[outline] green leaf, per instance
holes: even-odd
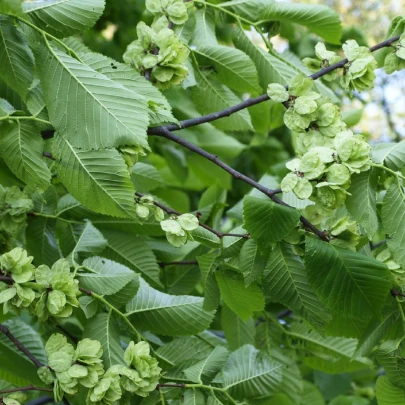
[[[242,321],[227,305],[223,304],[221,314],[221,325],[230,348],[233,351],[247,344],[254,345],[255,341],[256,328],[253,318],[250,318],[246,321]]]
[[[339,16],[335,11],[328,7],[323,5],[301,4],[282,2],[277,2],[270,5],[261,10],[258,20],[273,21],[287,21],[306,26],[308,29],[322,37],[330,43],[339,45],[342,32],[341,22]]]
[[[218,256],[217,254],[213,252],[214,253],[207,253],[196,258],[201,272],[202,280],[204,287],[206,283],[209,275],[214,266],[214,264]]]
[[[127,285],[120,290],[118,294],[107,296],[104,297],[109,303],[118,309],[124,308],[128,303],[135,295],[139,288],[139,279],[136,278],[128,283]]]
[[[288,330],[288,335],[293,348],[294,346],[303,357],[303,360],[306,365],[314,369],[323,371],[327,373],[334,374],[358,370],[370,366],[371,362],[367,359],[359,357],[354,358],[357,343],[356,339],[337,337],[324,337],[308,326],[303,322],[294,322]]]
[[[112,316],[112,311],[105,313],[100,313],[89,321],[83,333],[83,337],[93,339],[98,341],[102,344],[103,353],[102,357],[105,369],[107,369],[111,366],[117,364],[125,365],[124,359],[124,351],[121,345],[120,340],[119,329]]]
[[[146,130],[149,123],[147,105],[145,98],[125,88],[120,84],[114,81],[49,45],[38,49],[35,54],[39,73],[49,114],[50,120],[55,129],[74,147],[85,149],[95,149],[117,147],[122,145],[131,146],[138,146],[148,149]],[[53,100],[58,100],[57,104]]]
[[[195,11],[196,24],[194,29],[194,33],[193,37],[191,41],[191,45],[197,45],[195,46],[211,44],[214,45],[219,44],[216,37],[215,26],[215,11],[208,7],[203,8]]]
[[[279,347],[272,347],[271,349],[266,351],[275,360],[282,364],[282,380],[278,390],[278,392],[289,397],[292,404],[302,403],[300,401],[305,393],[305,382],[301,375],[300,369],[294,356],[294,353],[289,350],[284,348],[280,349]],[[303,405],[309,404],[312,401],[306,402],[302,401]]]
[[[16,347],[4,334],[0,334],[0,357],[2,360],[0,363],[0,371],[5,371],[1,378],[6,379],[11,383],[22,380],[29,384],[37,384],[42,385],[41,381],[37,375],[37,367],[20,351]],[[42,363],[46,365],[47,361],[44,346],[40,336],[32,327],[26,324],[19,319],[13,319],[3,323],[10,331],[17,340],[24,346]]]
[[[161,175],[155,167],[151,165],[139,162],[138,162],[131,168],[131,178],[136,190],[139,190],[146,193],[156,188],[161,187],[165,185],[164,181]]]
[[[6,100],[4,99],[0,99],[0,118],[8,117],[15,113],[16,111],[12,105]]]
[[[12,18],[0,15],[0,77],[25,100],[29,88],[34,78],[34,59],[31,51],[22,36],[14,25]]]
[[[7,84],[0,76],[0,97],[6,100],[12,105],[14,109],[19,110],[25,110],[26,107],[20,95],[9,86]]]
[[[221,346],[217,346],[206,358],[200,361],[194,365],[184,370],[185,376],[191,381],[198,383],[209,382],[221,369],[227,360],[229,355],[228,351],[225,347]]]
[[[107,246],[102,255],[107,258],[122,264],[138,273],[142,274],[143,278],[154,285],[161,286],[160,277],[160,270],[155,256],[151,248],[147,245],[143,239],[124,232],[109,230],[103,230],[103,234],[107,240]]]
[[[57,136],[54,142],[54,154],[57,160],[58,177],[72,195],[76,199],[86,207],[96,212],[112,216],[136,219],[134,197],[134,189],[125,163],[118,151],[114,149],[92,150],[85,150],[74,148],[72,144],[61,136]]]
[[[315,405],[325,405],[325,401],[321,393],[318,388],[313,384],[307,381],[304,381],[303,390],[301,397],[300,405],[304,405],[308,404]]]
[[[80,51],[80,57],[83,63],[112,80],[122,85],[127,89],[144,97],[148,102],[149,110],[148,110],[151,121],[151,125],[158,125],[165,123],[178,122],[173,116],[171,111],[172,109],[166,98],[162,94],[154,85],[138,72],[128,65],[120,63],[112,59],[100,54]]]
[[[375,163],[382,164],[395,171],[401,170],[405,164],[405,140],[397,143],[381,143],[373,146],[372,151],[372,159]]]
[[[398,188],[397,184],[392,184],[384,198],[382,208],[382,220],[384,229],[388,235],[388,246],[393,255],[396,262],[402,266],[405,266],[405,217],[403,213],[405,209],[405,199]]]
[[[257,285],[253,284],[246,286],[241,274],[231,271],[222,271],[215,273],[221,294],[223,300],[229,308],[237,314],[243,321],[247,321],[252,316],[254,312],[262,311],[265,305],[263,293]]]
[[[277,204],[270,200],[248,196],[244,197],[243,213],[244,227],[257,242],[260,247],[264,248],[268,247],[271,243],[280,241],[288,235],[299,223],[300,215],[297,210]]]
[[[264,290],[266,297],[271,301],[279,302],[289,308],[295,313],[303,317],[310,323],[318,328],[325,327],[331,318],[330,314],[327,312],[317,297],[308,281],[306,270],[300,258],[293,253],[291,246],[285,243],[280,243],[275,246],[270,255],[264,274]]]
[[[252,42],[250,40],[242,30],[238,28],[234,28],[231,36],[236,47],[246,53],[254,62],[258,71],[260,84],[263,89],[267,89],[268,84],[273,83],[278,83],[284,85],[288,82],[288,80],[298,74],[299,72],[291,67],[262,48],[256,45]]]
[[[374,348],[386,334],[392,325],[398,320],[399,316],[397,304],[390,296],[387,300],[391,300],[391,305],[387,305],[383,310],[383,314],[382,318],[374,318],[370,320],[365,331],[364,332],[358,342],[357,348],[354,356],[358,357],[361,356],[368,356]]]
[[[253,92],[258,91],[259,87],[257,72],[255,65],[249,57],[243,52],[237,49],[220,45],[203,45],[198,47],[193,51],[197,54],[202,56],[210,62],[212,63],[218,73],[218,77],[221,82],[227,86],[238,92]]]
[[[390,382],[403,389],[405,389],[405,362],[402,356],[400,342],[393,340],[388,340],[383,343],[379,349],[375,353],[378,363],[383,367]]]
[[[240,262],[239,266],[244,277],[245,283],[248,285],[257,280],[261,278],[266,262],[268,255],[266,252],[260,251],[259,247],[254,239],[249,239],[243,245],[240,250],[239,261]]]
[[[349,195],[346,201],[347,209],[352,216],[365,230],[370,240],[373,237],[378,228],[378,219],[377,215],[376,198],[379,172],[374,169],[368,171],[357,174],[353,174],[351,178],[351,186],[348,191],[351,195]]]
[[[204,293],[204,297],[203,310],[209,311],[216,310],[220,304],[221,299],[221,295],[217,280],[214,273],[210,273],[208,277],[205,286]]]
[[[243,51],[252,59],[256,66],[258,72],[260,86],[265,90],[270,83],[278,83],[284,86],[289,82],[289,80],[299,74],[307,75],[310,73],[298,58],[290,56],[293,54],[283,54],[283,57],[271,50],[269,52],[253,43],[242,30],[237,27],[232,31],[232,38],[234,43],[237,48]],[[323,95],[333,99],[335,95],[327,87],[320,82],[315,82],[315,88]]]
[[[46,121],[49,121],[48,111],[47,110],[43,92],[42,87],[38,79],[35,79],[34,82],[28,92],[27,97],[27,107],[30,113],[34,116]],[[45,124],[36,122],[37,127],[41,129],[49,129],[50,125]]]
[[[82,310],[86,318],[89,319],[93,317],[97,313],[99,305],[97,300],[88,296],[80,296],[79,299],[80,307]]]
[[[97,229],[88,221],[83,227],[74,247],[70,255],[73,259],[77,259],[79,255],[87,257],[100,253],[105,247],[107,243],[100,231]]]
[[[201,405],[205,403],[205,397],[202,391],[200,390],[192,389],[190,390],[186,390],[184,393],[182,400],[182,404],[187,405]]]
[[[120,264],[104,258],[95,256],[87,259],[81,264],[91,273],[79,273],[81,287],[82,286],[101,295],[110,295],[115,294],[127,285],[131,281],[135,278],[137,278],[136,274],[131,270]]]
[[[369,256],[336,247],[312,237],[307,237],[305,261],[309,280],[320,299],[326,307],[336,313],[340,313],[350,318],[358,318],[362,319],[374,316],[380,316],[382,307],[389,292],[392,282],[390,271],[385,265]]]
[[[23,11],[28,14],[36,26],[60,38],[83,32],[87,28],[92,27],[102,14],[105,6],[105,0],[87,0],[84,2],[80,0],[38,0],[31,2],[23,2]]]
[[[376,383],[376,392],[377,400],[379,405],[405,405],[405,390],[398,387],[391,383],[387,376],[380,376]]]
[[[192,94],[194,102],[198,110],[202,114],[207,114],[216,112],[230,107],[241,102],[241,100],[228,88],[212,78],[212,75],[206,75],[198,70],[196,72],[197,86],[192,87]],[[227,131],[237,131],[253,129],[250,116],[247,110],[242,110],[228,117],[213,121],[213,125],[217,128]]]
[[[191,230],[192,237],[193,235],[194,240],[202,244],[211,248],[216,248],[220,247],[221,241],[221,239],[216,235],[206,229],[199,226],[198,228],[192,231]]]
[[[181,337],[173,339],[171,342],[165,344],[156,350],[157,356],[170,366],[177,366],[192,361],[192,365],[196,363],[196,361],[202,360],[207,357],[212,350],[211,346],[196,336],[192,336],[188,337]]]
[[[220,380],[224,389],[228,391],[231,396],[238,399],[250,398],[267,395],[275,391],[281,380],[281,364],[272,360],[268,355],[261,353],[251,345],[245,345],[231,354],[228,360],[220,374]],[[219,380],[218,375],[214,381]]]
[[[34,256],[34,263],[37,265],[45,264],[51,267],[55,262],[61,258],[61,254],[58,245],[56,235],[56,219],[43,217],[38,217],[29,223],[26,229],[27,247],[28,254]]]
[[[126,307],[127,314],[131,315],[131,319],[135,325],[159,334],[174,336],[195,334],[204,330],[209,326],[214,316],[214,312],[205,312],[202,307],[203,302],[203,298],[191,296],[172,296],[155,290],[142,280],[141,281],[140,288],[134,298],[130,301]]]
[[[0,139],[0,155],[14,174],[23,181],[31,186],[37,186],[45,190],[49,186],[51,178],[51,173],[46,164],[43,154],[43,150],[44,142],[34,124],[27,121],[16,121],[12,122],[6,122],[1,126],[2,132]]]

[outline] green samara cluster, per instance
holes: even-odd
[[[356,134],[346,128],[346,124],[342,120],[339,108],[328,98],[313,90],[314,80],[303,75],[299,75],[291,79],[288,89],[279,84],[270,84],[267,91],[270,98],[275,101],[284,103],[287,109],[284,115],[284,122],[287,127],[296,133],[295,149],[298,157],[285,164],[291,172],[285,176],[281,183],[282,192],[292,192],[300,199],[309,199],[308,205],[304,210],[304,215],[315,225],[319,225],[333,236],[340,236],[330,242],[349,248],[354,248],[358,242],[360,237],[358,226],[347,214],[344,206],[352,174],[370,170],[371,164],[371,148],[362,135]],[[362,90],[372,87],[375,76],[374,71],[376,63],[368,48],[358,46],[355,41],[347,41],[343,47],[348,60],[341,80],[343,87],[353,90]],[[320,61],[313,59],[305,61],[308,67],[326,67],[341,60],[334,52],[327,51],[325,47],[318,44],[315,51]],[[331,75],[329,79],[336,78]]]
[[[60,259],[53,265],[51,270],[47,265],[42,265],[37,268],[32,264],[33,257],[27,255],[27,252],[21,248],[14,248],[13,250],[0,256],[0,274],[10,277],[10,282],[0,282],[0,304],[3,304],[3,313],[6,314],[11,310],[18,312],[28,307],[30,311],[42,321],[46,321],[49,317],[62,318],[69,317],[72,313],[74,307],[78,307],[79,303],[77,297],[79,294],[78,281],[74,279],[74,275],[70,271],[69,262],[65,259]]]
[[[126,365],[116,364],[105,370],[102,359],[103,350],[99,341],[86,338],[80,341],[75,349],[62,334],[52,334],[45,346],[49,364],[38,369],[38,374],[42,381],[48,384],[53,384],[55,399],[60,402],[65,394],[74,395],[78,393],[80,385],[87,388],[88,392],[86,400],[86,405],[117,405],[124,394],[146,397],[156,388],[160,376],[161,370],[156,359],[150,355],[150,347],[148,343],[143,341],[138,343],[130,342],[124,353],[123,361]]]
[[[146,9],[155,16],[154,21],[150,27],[143,22],[138,23],[137,28],[137,39],[130,44],[123,56],[124,61],[134,67],[142,73],[150,76],[151,81],[158,87],[162,89],[166,89],[173,85],[178,85],[188,76],[188,70],[185,64],[189,55],[189,50],[177,36],[171,28],[173,24],[178,25],[184,24],[188,18],[188,13],[186,4],[181,0],[151,0],[146,2]]]

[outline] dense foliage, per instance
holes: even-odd
[[[326,6],[256,0],[148,0],[144,1],[64,0],[0,0],[0,404],[19,405],[46,392],[65,404],[110,405],[222,405],[373,405],[405,405],[405,318],[403,302],[405,295],[405,142],[372,143],[373,134],[359,133],[360,110],[352,110],[350,100],[373,88],[378,67],[390,74],[405,68],[405,18],[395,17],[382,42],[369,48],[357,30],[343,30],[339,16]],[[275,51],[273,38],[290,41],[290,49],[282,53]]]

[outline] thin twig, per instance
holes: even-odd
[[[275,195],[279,190],[272,190],[264,186],[236,170],[219,159],[218,156],[212,154],[182,138],[172,133],[164,127],[162,127],[159,134],[156,136],[160,136],[179,144],[209,160],[227,172],[233,177],[246,183],[260,191],[271,199],[277,204],[292,208],[292,207],[280,199]],[[306,229],[317,235],[321,240],[328,241],[329,240],[326,234],[317,228],[309,221],[301,215],[300,220]],[[177,214],[170,209],[171,213]],[[155,205],[159,206],[163,209],[161,205]],[[212,227],[208,229],[212,231]],[[207,228],[201,224],[205,228]]]
[[[217,237],[222,238],[226,236],[230,236],[243,238],[247,239],[251,238],[249,234],[244,234],[224,233],[220,232],[199,221],[199,225],[203,228],[209,231],[217,236]],[[154,201],[154,205],[160,208],[168,214],[170,215],[174,215],[178,216],[183,214],[156,201]],[[145,194],[139,192],[135,192],[136,196],[141,197],[143,197]]]
[[[180,121],[180,125],[172,124],[164,126],[149,128],[148,133],[150,135],[159,135],[163,127],[170,131],[174,131],[214,121],[231,115],[237,112],[252,106],[266,101],[270,99],[266,93],[257,97],[248,99],[238,104],[217,112],[194,118],[182,121]],[[311,79],[315,80],[337,69],[342,68],[348,63],[348,59],[343,59],[343,60],[322,69],[309,76]],[[373,52],[382,48],[387,47],[398,40],[400,36],[395,36],[370,48],[370,51]]]
[[[38,368],[42,367],[43,365],[22,343],[13,335],[5,325],[1,324],[0,325],[0,332],[2,332],[16,347],[19,350]]]
[[[373,250],[374,250],[379,247],[387,243],[387,240],[383,240],[376,243],[372,243],[370,240],[369,246],[370,244],[370,249]]]
[[[156,387],[156,389],[165,388],[186,388],[186,384],[184,383],[161,383],[163,384],[158,384]]]

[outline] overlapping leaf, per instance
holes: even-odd
[[[264,248],[268,247],[271,243],[280,241],[290,233],[299,223],[300,215],[297,210],[277,204],[270,200],[248,196],[244,199],[243,211],[244,227],[258,243],[259,247]]]
[[[22,36],[14,25],[12,18],[0,14],[0,75],[12,89],[19,93],[24,100],[34,77],[34,59],[31,51]]]
[[[57,159],[56,164],[58,171],[58,177],[75,199],[91,210],[102,214],[119,217],[136,218],[134,198],[134,189],[125,163],[118,151],[114,149],[92,150],[84,150],[76,148],[62,136],[57,136],[54,142],[54,154]]]
[[[57,260],[61,258],[61,253],[58,246],[56,235],[56,219],[50,218],[39,217],[29,223],[26,229],[27,245],[27,250],[30,255],[34,256],[34,263],[38,265],[45,264],[51,267]]]
[[[53,47],[50,45],[39,48],[35,55],[51,123],[73,147],[88,149],[95,149],[117,147],[123,145],[134,145],[148,148],[146,131],[148,124],[148,118],[147,103],[144,97],[131,91],[104,75]]]
[[[99,18],[103,12],[105,4],[105,0],[88,0],[84,1],[78,0],[35,0],[22,3],[24,12],[28,14],[36,25],[46,31],[58,37],[65,37],[79,33],[92,26]]]
[[[238,92],[254,92],[258,90],[259,86],[256,68],[252,61],[244,52],[230,47],[219,45],[203,45],[198,47],[194,52],[199,55],[200,55],[212,63],[218,73],[220,81],[227,86]]]
[[[103,256],[120,263],[132,269],[138,273],[141,273],[143,278],[154,285],[162,286],[161,285],[159,277],[160,273],[159,267],[155,256],[151,249],[146,243],[144,239],[132,235],[125,232],[110,230],[103,230],[103,234],[107,240],[107,247],[103,252]]]
[[[79,255],[87,257],[100,253],[105,247],[107,243],[103,236],[90,222],[86,222],[77,238],[76,243],[70,255],[73,259],[77,259]]]
[[[83,272],[79,273],[80,279],[80,284],[84,287],[102,295],[110,295],[115,294],[127,285],[131,281],[138,277],[132,270],[120,264],[104,258],[95,256],[87,259],[81,264],[85,267],[85,271],[91,271],[89,272]],[[137,292],[134,289],[134,294]]]
[[[381,143],[373,146],[372,151],[372,158],[375,163],[384,164],[389,168],[395,171],[400,170],[404,167],[405,163],[405,141],[395,143]]]
[[[247,344],[255,345],[256,328],[254,319],[250,317],[247,321],[242,321],[227,305],[223,304],[221,312],[221,325],[228,343],[231,350],[235,350]]]
[[[225,363],[229,355],[228,351],[225,347],[221,346],[216,346],[213,350],[206,358],[200,361],[194,365],[184,370],[185,376],[191,381],[197,383],[201,383],[209,381],[217,374]]]
[[[14,174],[23,181],[31,186],[37,186],[45,190],[49,186],[51,178],[51,173],[47,165],[43,156],[43,148],[44,142],[34,124],[27,121],[3,122],[2,129],[2,135],[0,138],[0,155]]]
[[[378,171],[374,170],[370,170],[358,174],[354,174],[351,178],[351,186],[348,191],[352,195],[349,195],[346,201],[346,205],[349,212],[358,223],[362,225],[370,239],[373,237],[378,228],[378,219],[377,214],[376,199],[378,179]]]
[[[269,52],[253,43],[242,30],[237,27],[233,30],[232,35],[233,41],[236,47],[244,52],[252,59],[256,66],[259,77],[259,82],[262,88],[266,89],[269,83],[278,83],[284,85],[293,77],[301,73],[308,74],[307,68],[302,66],[302,61],[295,62],[291,62],[284,60],[282,56],[275,54],[273,50]],[[319,81],[313,86],[323,95],[333,98],[333,92]]]
[[[376,386],[376,394],[377,400],[379,405],[405,405],[405,390],[398,387],[391,383],[387,376],[380,376],[377,381]]]
[[[89,52],[79,52],[82,62],[89,66],[93,69],[125,87],[127,89],[142,96],[147,100],[149,108],[149,113],[152,125],[154,125],[176,121],[171,112],[171,107],[167,100],[160,91],[134,69],[128,65],[123,64],[116,61],[103,55]]]
[[[255,284],[251,284],[246,286],[242,275],[232,271],[221,271],[215,273],[219,288],[221,293],[221,297],[228,307],[233,311],[244,321],[246,321],[256,312],[263,311],[265,303],[263,294],[259,287]]]
[[[288,331],[289,338],[292,339],[293,345],[296,349],[303,349],[305,356],[304,361],[309,367],[329,373],[333,374],[352,371],[371,366],[371,361],[360,357],[353,358],[356,348],[357,340],[349,338],[322,336],[314,330],[303,323],[295,322]]]
[[[84,337],[97,340],[101,343],[103,351],[102,358],[106,369],[113,365],[118,364],[125,365],[123,358],[124,356],[124,351],[121,345],[119,330],[112,316],[112,312],[111,311],[107,313],[100,313],[89,321],[84,331]]]
[[[224,3],[224,6],[231,8],[238,14],[255,22],[278,21],[286,21],[306,26],[312,31],[331,43],[340,44],[340,38],[342,34],[342,29],[339,15],[332,9],[324,5],[300,4],[284,2],[277,2],[266,0],[234,0]]]
[[[174,296],[166,294],[152,288],[145,282],[141,280],[140,288],[134,298],[127,304],[126,308],[127,314],[131,316],[131,320],[140,327],[159,334],[175,336],[184,335],[191,335],[202,331],[209,326],[214,316],[214,312],[205,312],[202,307],[203,303],[203,298],[191,296]]]
[[[333,312],[340,313],[350,318],[370,318],[374,315],[379,316],[392,283],[390,272],[385,265],[371,257],[348,250],[341,249],[312,237],[307,237],[305,261],[309,280],[318,296],[325,306]]]
[[[198,71],[196,77],[197,81],[197,85],[192,88],[193,99],[199,112],[203,114],[213,113],[230,107],[241,102],[241,100],[228,88],[214,79],[207,75]],[[213,125],[218,128],[227,131],[236,131],[252,129],[251,119],[247,110],[242,110],[228,117],[219,119],[213,122]]]
[[[224,366],[221,372],[214,380],[222,383],[222,387],[228,391],[231,396],[237,399],[252,398],[267,395],[274,393],[281,380],[281,364],[271,359],[268,355],[261,353],[251,345],[245,345],[231,354],[227,362]]]
[[[195,12],[196,24],[194,30],[193,37],[191,41],[191,45],[196,45],[219,44],[216,37],[215,26],[215,12],[207,6]]]
[[[299,257],[293,254],[291,247],[285,243],[276,244],[270,255],[264,274],[264,290],[267,297],[272,301],[278,302],[286,306],[307,320],[316,327],[324,327],[330,320],[331,316],[325,309],[314,292],[308,280],[304,265]]]
[[[383,226],[389,236],[388,242],[388,246],[397,262],[403,266],[405,266],[405,199],[398,188],[397,184],[393,184],[387,192],[383,200],[382,215]]]

